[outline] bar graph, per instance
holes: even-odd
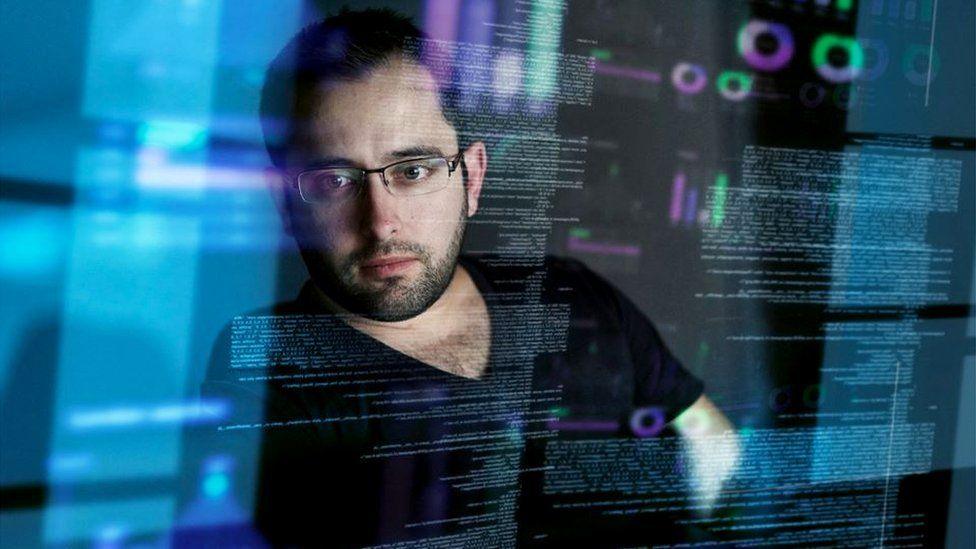
[[[687,173],[680,169],[675,174],[672,182],[668,213],[669,222],[671,226],[682,226],[690,227],[696,225],[703,226],[709,224],[713,227],[720,227],[725,217],[725,210],[729,179],[727,173],[719,171],[715,173],[712,186],[705,189],[706,197],[703,201],[700,197],[702,193],[700,188],[692,183]],[[711,190],[710,196],[706,193]]]

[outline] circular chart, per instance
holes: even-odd
[[[681,62],[674,66],[671,75],[672,83],[677,90],[688,95],[696,94],[702,91],[707,83],[707,74],[702,66],[685,62]]]
[[[818,74],[826,80],[835,83],[849,82],[859,75],[864,63],[864,52],[860,45],[854,38],[828,33],[820,36],[815,42],[811,53],[812,63]]]
[[[807,82],[800,87],[798,95],[801,103],[808,108],[813,108],[819,106],[825,98],[826,92],[825,88],[819,84],[811,82]]]
[[[753,80],[752,76],[746,73],[737,71],[725,71],[720,74],[716,80],[716,86],[719,92],[723,97],[732,101],[741,101],[748,97],[752,87]]]
[[[664,429],[666,422],[664,412],[660,407],[643,407],[635,410],[631,417],[630,426],[633,433],[639,437],[652,437],[657,435]]]
[[[929,45],[915,44],[907,47],[902,58],[902,70],[907,80],[912,84],[918,86],[925,86],[932,78],[933,80],[938,72],[940,64],[938,56],[930,50]]]
[[[783,24],[759,20],[753,20],[744,25],[738,33],[737,45],[740,54],[750,66],[758,70],[767,71],[776,71],[787,65],[794,55],[794,43],[792,34],[789,28]]]
[[[859,79],[868,81],[876,79],[882,75],[888,67],[890,60],[888,48],[882,40],[864,38],[857,40],[864,53],[864,64],[860,74]]]

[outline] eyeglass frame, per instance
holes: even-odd
[[[307,200],[300,186],[299,181],[302,175],[317,171],[334,169],[338,170],[347,169],[358,170],[363,174],[356,183],[357,188],[354,194],[347,199],[358,197],[366,185],[368,174],[379,173],[385,190],[392,196],[400,197],[405,196],[421,196],[434,193],[446,189],[447,185],[436,190],[414,195],[397,195],[391,189],[384,172],[391,167],[401,164],[423,160],[442,159],[447,161],[448,171],[448,179],[460,166],[463,170],[464,164],[463,149],[460,149],[456,155],[449,157],[435,155],[399,160],[385,166],[373,169],[366,169],[353,166],[310,165],[305,167],[292,178],[292,185],[297,191],[302,201],[307,204],[323,204],[328,202],[316,202]]]

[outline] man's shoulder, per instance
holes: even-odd
[[[295,298],[248,310],[237,314],[225,322],[213,340],[207,368],[207,378],[215,378],[227,375],[232,369],[241,367],[248,353],[252,351],[257,362],[248,366],[256,370],[266,370],[269,366],[268,355],[286,347],[303,346],[309,343],[308,337],[303,336],[302,332],[322,333],[331,329],[341,329],[344,325],[333,315],[327,314],[320,302],[314,299],[310,287],[311,282],[307,282]]]

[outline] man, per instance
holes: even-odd
[[[272,167],[265,174],[286,231],[293,236],[311,277],[298,298],[267,313],[237,318],[218,343],[204,384],[203,395],[230,403],[231,416],[220,429],[193,433],[187,444],[188,474],[203,487],[218,469],[235,512],[216,511],[203,495],[189,505],[183,529],[199,536],[216,522],[245,521],[251,507],[258,534],[275,543],[331,546],[409,543],[442,546],[506,546],[518,543],[650,541],[648,522],[608,519],[592,509],[561,511],[569,500],[577,504],[617,488],[576,482],[596,456],[615,448],[602,467],[625,460],[621,444],[670,423],[687,444],[698,508],[708,508],[736,459],[728,422],[702,394],[702,385],[672,358],[649,322],[622,294],[577,262],[552,259],[537,267],[506,267],[499,258],[460,256],[467,220],[477,213],[488,167],[488,152],[483,142],[462,143],[445,107],[441,88],[421,56],[422,34],[407,20],[387,11],[342,12],[302,31],[270,66],[260,105]],[[693,416],[696,429],[684,429],[682,419]]]

